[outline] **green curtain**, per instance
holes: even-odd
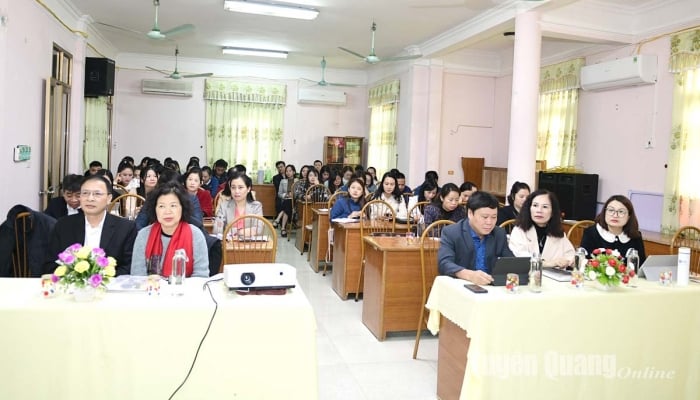
[[[575,165],[575,159],[577,136],[578,91],[580,86],[579,77],[581,68],[584,64],[584,58],[579,58],[541,68],[538,120],[538,131],[536,160],[547,160],[547,166],[567,168]]]
[[[400,87],[400,81],[397,80],[373,87],[369,91],[370,123],[367,166],[373,166],[378,171],[387,171],[395,167],[398,106]]]
[[[109,99],[106,95],[101,97],[89,97],[85,98],[85,134],[83,144],[83,170],[87,170],[91,161],[100,161],[108,169],[109,143],[109,136],[110,132],[109,125]]]
[[[661,232],[672,235],[680,227],[687,225],[700,226],[700,177],[697,173],[700,167],[700,29],[696,29],[671,36],[671,54],[669,64],[670,72],[675,73],[675,82],[673,96],[671,135],[669,142],[668,163],[663,206]]]
[[[244,164],[249,171],[274,168],[274,163],[282,157],[282,140],[284,125],[284,109],[286,102],[286,84],[254,84],[222,79],[206,79],[204,92],[206,115],[206,128],[207,162],[210,166],[218,159],[225,159],[231,164]]]

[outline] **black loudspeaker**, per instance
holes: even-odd
[[[87,57],[85,60],[85,78],[84,93],[85,97],[109,96],[113,96],[114,92],[115,68],[115,62],[107,58],[97,58]]]
[[[565,219],[578,220],[588,219],[593,220],[596,215],[598,176],[597,174],[576,174],[539,172],[539,188],[548,190],[556,194]]]

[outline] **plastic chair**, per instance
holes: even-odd
[[[693,274],[700,274],[700,229],[694,226],[683,226],[675,233],[669,247],[669,254],[678,254],[678,247],[686,247],[690,248],[690,272]]]
[[[413,353],[413,359],[416,359],[422,330],[427,326],[427,319],[425,313],[425,305],[432,286],[433,281],[438,274],[438,264],[437,255],[440,244],[441,231],[445,226],[454,224],[454,222],[449,220],[438,220],[429,225],[421,235],[420,240],[421,273],[422,279],[422,297],[416,335]]]
[[[118,216],[125,217],[131,217],[128,219],[135,219],[136,213],[136,209],[142,207],[145,200],[142,196],[132,193],[126,193],[113,199],[108,208],[108,212],[113,213],[115,210]]]
[[[360,229],[361,253],[361,262],[360,271],[357,288],[355,294],[355,301],[359,301],[359,294],[362,286],[365,262],[366,244],[363,237],[379,232],[386,232],[395,233],[395,211],[391,205],[382,200],[374,200],[365,204],[361,211],[360,220],[359,219]]]
[[[17,214],[14,223],[15,248],[12,254],[12,259],[13,277],[31,277],[31,272],[29,266],[27,254],[27,249],[28,233],[33,229],[33,222],[30,212],[22,212]]]
[[[222,264],[220,272],[223,272],[223,265],[228,264],[257,263],[274,263],[276,258],[277,238],[275,230],[271,223],[263,217],[258,215],[245,215],[235,218],[225,229],[222,238]],[[243,226],[239,230],[238,226]]]
[[[595,224],[595,221],[591,220],[582,220],[573,224],[570,228],[567,233],[567,238],[575,248],[579,247],[580,245],[584,230],[589,227]]]
[[[331,196],[330,190],[324,185],[319,184],[309,187],[306,191],[304,202],[304,209],[302,225],[302,239],[303,243],[301,253],[302,255],[306,245],[310,250],[311,242],[311,232],[313,227],[312,220],[313,209],[325,208],[328,204],[328,200]],[[310,260],[310,251],[307,255],[307,260]]]

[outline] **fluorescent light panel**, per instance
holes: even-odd
[[[313,20],[318,16],[319,11],[315,9],[293,4],[281,3],[270,3],[245,0],[224,0],[224,9],[229,11],[280,17],[301,19],[308,20]]]
[[[262,49],[249,48],[233,47],[223,47],[222,52],[226,55],[235,55],[254,56],[276,58],[282,58],[286,59],[288,55],[287,51],[272,50]]]

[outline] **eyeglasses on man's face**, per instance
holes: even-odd
[[[616,209],[618,210],[611,208],[606,208],[606,213],[611,216],[622,217],[627,216],[628,214],[627,210],[623,209]]]
[[[98,199],[106,195],[106,193],[99,191],[81,191],[80,194],[81,197],[90,198],[91,196]]]

